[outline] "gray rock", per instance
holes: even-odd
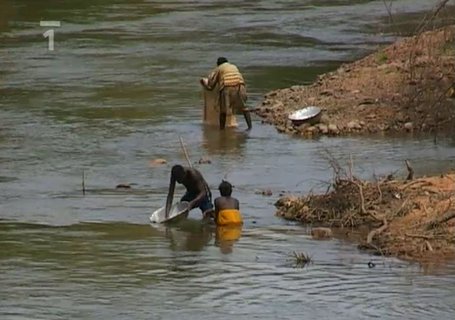
[[[328,239],[332,237],[333,235],[332,230],[329,228],[319,227],[321,228],[314,228],[311,230],[311,234],[314,240],[315,239]]]
[[[408,131],[411,131],[413,128],[413,124],[412,122],[408,122],[404,124],[404,128]]]

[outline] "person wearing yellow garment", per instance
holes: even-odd
[[[249,109],[246,107],[247,95],[244,79],[237,66],[228,62],[228,60],[224,57],[219,57],[217,60],[217,66],[210,74],[207,81],[201,78],[200,83],[208,90],[212,90],[216,87],[219,91],[219,98],[220,110],[219,123],[221,131],[225,128],[226,122],[227,114],[242,112],[246,121],[249,131],[252,127],[251,117]]]
[[[243,224],[243,219],[239,209],[239,201],[235,198],[231,196],[232,192],[232,185],[227,181],[223,180],[219,186],[219,190],[221,196],[215,199],[215,208],[214,217],[216,225],[216,240],[224,253],[231,252],[233,243],[240,238]]]

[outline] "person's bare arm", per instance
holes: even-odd
[[[170,183],[169,187],[168,192],[166,203],[165,214],[166,219],[168,218],[170,209],[172,205],[176,181],[173,175],[171,173]]]
[[[240,210],[239,206],[239,202],[238,199],[235,199],[235,208],[238,210]]]
[[[205,84],[201,79],[201,84],[208,90],[212,91],[216,86],[218,82],[219,78],[219,73],[218,69],[215,69],[215,70],[211,72],[208,78],[207,84]]]
[[[194,208],[196,204],[200,201],[205,197],[207,193],[207,189],[205,183],[205,182],[202,176],[198,171],[192,170],[191,173],[192,179],[192,183],[196,184],[195,185],[195,188],[198,192],[197,196],[192,200],[189,204],[190,209]]]

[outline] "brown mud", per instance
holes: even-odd
[[[402,39],[356,62],[341,65],[336,71],[322,75],[310,86],[293,86],[289,88],[276,90],[266,94],[265,99],[254,111],[267,123],[275,125],[278,131],[308,137],[324,135],[366,134],[396,132],[432,132],[452,129],[455,123],[455,26],[453,25],[422,33],[417,36]],[[288,115],[294,111],[309,105],[318,106],[322,111],[321,123],[296,126],[288,119]]]

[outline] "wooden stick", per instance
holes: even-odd
[[[367,244],[372,244],[372,243],[374,236],[378,235],[388,228],[388,223],[385,217],[383,219],[383,225],[380,227],[369,232],[368,236],[367,237]]]
[[[183,139],[180,135],[179,137],[180,143],[184,153],[186,159],[189,166],[190,167],[192,168],[192,164],[189,157],[188,153],[184,144]]]
[[[408,171],[408,175],[406,179],[407,180],[413,180],[414,176],[414,170],[411,166],[409,161],[407,160],[405,160],[405,163]]]

